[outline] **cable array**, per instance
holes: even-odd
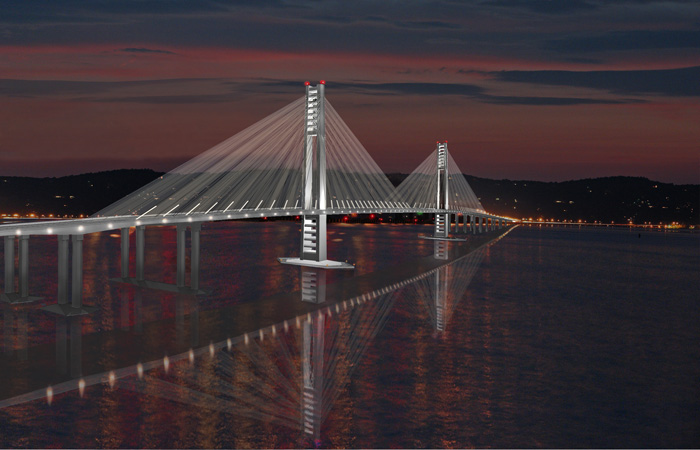
[[[304,138],[304,98],[302,97],[157,179],[141,189],[98,212],[95,216],[164,216],[182,214],[187,215],[249,210],[273,210],[296,209],[301,208],[303,183],[302,170]],[[326,100],[327,207],[348,209],[385,208],[399,206],[386,203],[391,198],[396,202],[395,188],[330,103]]]
[[[397,195],[413,209],[437,209],[437,192],[438,182],[437,163],[438,153],[436,148],[397,188]],[[449,209],[467,212],[476,210],[483,211],[483,207],[451,155],[448,152],[448,187]]]

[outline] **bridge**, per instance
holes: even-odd
[[[83,305],[82,256],[84,234],[121,230],[121,282],[199,294],[200,239],[202,223],[254,218],[298,216],[302,218],[299,257],[279,257],[281,263],[328,269],[352,269],[354,265],[327,259],[326,223],[328,215],[426,213],[435,215],[434,233],[424,238],[440,240],[464,240],[464,235],[478,233],[509,225],[513,220],[486,213],[448,150],[447,142],[438,142],[434,151],[396,189],[325,97],[325,81],[313,86],[307,82],[305,96],[293,102],[89,218],[83,219],[0,225],[0,236],[4,236],[4,292],[0,298],[7,303],[24,303],[39,299],[30,295],[28,282],[29,238],[33,235],[56,235],[58,243],[57,303],[43,309],[65,316],[88,314],[96,309]],[[175,226],[177,230],[177,281],[175,286],[147,282],[144,277],[145,255],[145,229],[149,226]],[[135,227],[135,277],[129,277],[130,230]],[[186,235],[190,230],[190,285],[186,287]],[[19,256],[15,264],[15,248]]]

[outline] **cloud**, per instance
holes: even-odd
[[[550,40],[544,43],[544,49],[562,53],[591,53],[609,51],[646,50],[657,49],[673,49],[700,48],[700,30],[631,30],[627,31],[616,31],[588,36]]]
[[[118,51],[130,53],[154,53],[165,54],[176,55],[176,53],[169,51],[156,49],[142,48],[144,47],[139,48],[129,47],[131,48],[127,48],[119,49]]]
[[[635,99],[605,99],[570,97],[542,97],[520,96],[502,96],[490,94],[482,87],[470,84],[446,83],[331,83],[333,91],[342,91],[355,94],[381,96],[405,96],[410,95],[433,96],[464,96],[483,103],[507,105],[554,106],[569,106],[591,104],[618,104],[643,103],[645,100]],[[277,81],[268,81],[269,85],[282,86],[293,88],[298,88],[298,83],[293,83],[282,80]]]
[[[583,72],[569,71],[511,71],[491,72],[492,76],[498,81],[547,85],[591,88],[605,90],[613,93],[627,95],[654,94],[672,96],[700,96],[700,66],[683,68],[659,70],[598,71],[587,71]]]
[[[154,104],[183,104],[206,103],[221,103],[238,101],[247,96],[246,94],[232,93],[223,93],[221,94],[193,94],[171,95],[153,95],[131,96],[109,97],[103,97],[85,98],[84,101],[111,103],[131,103]]]
[[[59,96],[75,101],[105,103],[181,104],[196,103],[217,103],[238,101],[254,93],[291,95],[298,94],[300,90],[300,82],[285,80],[263,79],[235,81],[219,79],[198,79],[150,80],[123,82],[85,82],[46,80],[18,80],[0,79],[0,96],[33,98]],[[505,105],[566,106],[590,104],[622,104],[643,102],[638,99],[603,99],[576,97],[499,96],[489,93],[481,86],[463,83],[400,83],[334,82],[330,85],[334,92],[365,96],[457,96],[466,97],[482,103]],[[520,72],[495,72],[495,76],[505,81],[516,81]],[[158,87],[158,94],[154,93],[154,87]],[[532,72],[521,72],[526,75]]]
[[[482,97],[482,101],[486,103],[509,105],[549,106],[565,106],[595,104],[620,104],[643,103],[646,101],[635,99],[630,100],[622,99],[602,99],[588,98],[566,97],[532,97],[510,96],[495,96],[487,95]]]
[[[526,9],[536,13],[555,14],[566,14],[586,10],[592,10],[598,8],[598,5],[586,0],[492,0],[483,3],[484,6],[491,6],[513,8]]]
[[[213,79],[169,79],[115,82],[81,81],[45,80],[0,79],[0,96],[13,97],[27,97],[31,98],[49,96],[79,96],[103,94],[129,88],[163,85],[175,85],[190,82],[210,81]]]

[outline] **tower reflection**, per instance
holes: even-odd
[[[407,293],[416,293],[422,305],[427,308],[433,325],[438,332],[445,331],[455,308],[464,294],[480,265],[485,251],[481,248],[418,276],[365,293],[275,325],[248,333],[241,339],[235,339],[211,345],[220,350],[205,364],[197,359],[194,364],[176,362],[166,377],[163,371],[152,371],[141,380],[132,376],[119,381],[120,387],[179,402],[298,429],[303,437],[317,441],[321,438],[321,429],[332,408],[377,335],[384,329],[398,298]],[[319,281],[320,273],[302,268],[302,290],[300,294],[303,301],[318,304],[325,300],[325,288]],[[447,258],[449,246],[436,242],[434,259]],[[211,357],[212,352],[197,353]]]

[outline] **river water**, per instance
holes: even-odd
[[[431,232],[426,226],[329,224],[329,256],[357,264],[355,271],[307,271],[275,262],[277,257],[298,255],[298,223],[239,222],[207,225],[202,231],[201,296],[182,294],[109,281],[119,273],[119,236],[103,233],[85,236],[85,302],[99,308],[87,317],[63,319],[39,309],[56,301],[56,239],[36,236],[30,240],[30,294],[45,298],[27,305],[2,305],[2,350],[0,366],[0,447],[97,447],[220,448],[334,447],[357,448],[569,447],[699,447],[700,438],[700,235],[582,228],[516,227],[498,238],[498,232],[443,246],[416,236]],[[175,231],[169,228],[147,230],[146,279],[174,283]]]

